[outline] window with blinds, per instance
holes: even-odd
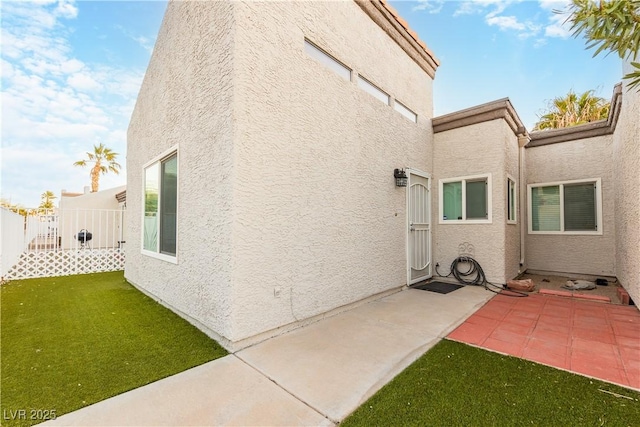
[[[462,222],[479,223],[491,223],[491,174],[483,175],[456,178],[440,180],[439,185],[440,193],[439,197],[440,205],[440,223]]]
[[[564,192],[563,196],[564,206],[564,229],[568,231],[582,231],[584,230],[593,231],[597,230],[596,209],[596,187],[594,183],[564,185]]]
[[[600,178],[581,181],[570,181],[557,183],[529,185],[529,232],[545,234],[563,233],[578,234],[602,234],[602,225]]]

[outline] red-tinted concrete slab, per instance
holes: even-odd
[[[498,295],[486,304],[449,336],[454,339],[502,353],[511,355],[629,387],[640,389],[640,312],[634,307],[625,307],[584,299],[576,299],[571,292],[559,291],[541,292],[525,298],[510,298]],[[507,314],[500,320],[496,319],[507,309]],[[514,302],[508,303],[508,298]]]
[[[528,342],[526,347],[523,350],[523,357],[526,359],[551,366],[563,369],[568,369],[570,365],[569,362],[569,350],[567,346],[550,345],[538,340],[533,339]]]
[[[520,333],[511,331],[500,326],[499,325],[489,336],[489,338],[499,340],[505,342],[511,343],[518,346],[522,347],[526,344],[527,340],[527,335],[521,332]]]
[[[549,330],[536,328],[530,335],[530,337],[541,341],[557,344],[563,346],[567,346],[570,342],[570,336],[568,331],[566,332],[551,331]]]
[[[490,337],[484,342],[483,347],[494,351],[509,355],[520,357],[522,356],[523,348],[522,344],[517,344],[510,342],[500,340]]]
[[[487,318],[499,321],[502,321],[505,317],[507,315],[508,311],[502,308],[496,308],[490,307],[492,308],[487,308],[487,309],[477,313],[478,316]]]
[[[519,334],[526,336],[531,332],[534,326],[534,322],[527,322],[526,324],[522,324],[511,322],[510,319],[505,319],[505,321],[498,326],[502,330],[511,332]]]
[[[448,336],[451,339],[471,344],[478,345],[484,342],[484,340],[489,336],[490,330],[484,326],[465,322],[461,325]]]
[[[623,347],[627,347],[631,349],[635,349],[638,356],[640,359],[640,340],[636,337],[628,337],[624,336],[616,335],[616,341],[619,346]]]
[[[549,318],[545,316],[541,316],[534,328],[537,330],[545,330],[560,333],[570,334],[571,325],[566,322],[558,322],[553,318]]]

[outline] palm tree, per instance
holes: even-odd
[[[48,190],[41,194],[41,202],[38,208],[38,209],[43,210],[49,210],[54,208],[54,205],[53,200],[57,198],[53,192]]]
[[[621,59],[629,59],[633,71],[622,77],[629,81],[628,85],[629,89],[637,87],[640,92],[640,62],[632,62],[637,60],[640,53],[640,0],[602,0],[598,1],[590,0],[572,0],[567,11],[553,11],[560,14],[568,12],[569,16],[566,21],[571,23],[571,29],[574,37],[581,35],[587,39],[587,49],[596,48],[594,56],[603,52],[607,53],[616,52]]]
[[[87,152],[87,159],[75,162],[74,165],[83,167],[87,165],[87,163],[93,163],[94,165],[91,169],[90,173],[91,179],[92,192],[97,192],[99,188],[99,179],[100,173],[105,174],[112,172],[118,175],[121,167],[121,165],[115,161],[119,153],[113,152],[110,148],[106,148],[102,142],[99,146],[94,145],[94,149],[93,153]]]
[[[534,130],[558,129],[604,119],[608,116],[610,105],[604,98],[597,97],[593,95],[594,91],[590,90],[578,95],[572,89],[565,96],[554,98],[550,103],[546,113],[539,116],[539,120],[535,125]]]

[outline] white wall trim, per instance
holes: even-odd
[[[602,189],[602,185],[601,178],[589,178],[585,179],[537,183],[527,185],[527,193],[528,225],[528,234],[537,235],[603,235]],[[563,185],[580,184],[581,183],[595,183],[596,187],[596,224],[597,230],[593,231],[564,231],[564,198]],[[539,187],[547,187],[550,186],[560,186],[560,231],[534,231],[532,225],[532,206],[531,189]]]
[[[140,230],[141,254],[164,261],[169,262],[174,264],[178,264],[179,243],[178,234],[179,219],[180,179],[180,165],[179,144],[175,144],[174,146],[162,152],[142,166],[142,192],[141,192],[142,220]],[[145,192],[145,179],[146,181],[145,169],[153,164],[158,163],[176,153],[177,181],[176,204],[176,252],[175,256],[165,254],[144,249],[144,222]],[[158,197],[158,205],[160,202],[160,191]]]
[[[483,174],[439,179],[438,210],[439,213],[438,218],[438,224],[492,224],[492,201],[493,197],[492,192],[492,173],[487,173]],[[461,220],[444,220],[443,186],[445,183],[463,181],[470,181],[478,180],[482,179],[487,179],[487,219],[475,219],[469,220],[465,219]],[[464,217],[466,214],[464,207],[466,203],[466,185],[462,185],[462,192],[463,214]]]

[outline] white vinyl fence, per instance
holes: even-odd
[[[25,218],[22,216],[3,207],[0,210],[0,276],[4,277],[11,267],[15,265],[26,248],[25,239]]]
[[[2,277],[5,280],[41,277],[47,277],[120,270],[124,270],[124,230],[125,210],[89,209],[68,209],[52,214],[22,217],[22,223],[15,222],[5,224],[3,216],[1,241],[3,246]],[[12,257],[5,262],[4,249],[5,241]],[[17,258],[15,254],[20,246]]]

